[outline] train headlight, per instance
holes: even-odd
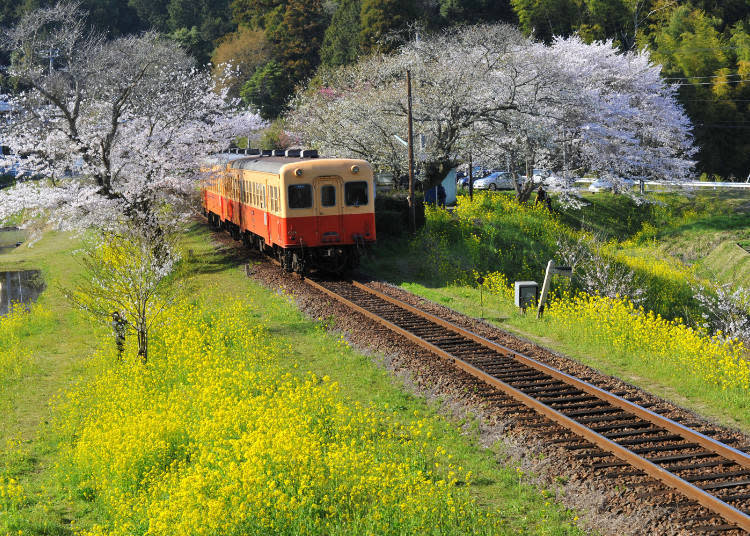
[[[294,173],[295,173],[296,176],[302,176],[303,172],[303,170],[299,168],[297,168]]]
[[[355,174],[359,172],[359,166],[355,165],[354,164],[351,168],[351,172],[354,174]]]

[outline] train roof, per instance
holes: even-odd
[[[227,164],[233,161],[238,159],[247,158],[247,156],[243,154],[221,153],[217,153],[203,159],[203,163],[211,165]]]
[[[232,161],[231,168],[264,172],[279,174],[282,167],[287,164],[315,160],[321,160],[317,158],[275,157],[271,156],[243,156],[244,157]]]

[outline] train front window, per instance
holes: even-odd
[[[293,209],[312,208],[312,186],[309,184],[297,184],[295,185],[289,185],[288,190],[289,208]]]
[[[364,181],[357,181],[355,182],[347,182],[345,185],[345,201],[347,206],[360,206],[368,204],[368,183]]]
[[[321,189],[321,205],[324,207],[331,207],[336,205],[336,190],[335,186],[329,185],[324,185]]]

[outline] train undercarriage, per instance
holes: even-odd
[[[236,225],[230,222],[223,221],[216,215],[208,212],[207,216],[209,223],[213,228],[227,231],[237,241],[242,240],[247,247],[254,250],[273,257],[279,261],[283,269],[288,272],[295,272],[303,275],[313,270],[340,275],[351,271],[359,266],[360,252],[365,245],[361,244],[351,245],[330,245],[314,247],[297,246],[291,247],[281,247],[277,245],[268,245],[262,237],[248,231],[243,231]]]

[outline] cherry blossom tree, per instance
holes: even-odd
[[[148,360],[149,332],[162,321],[164,312],[179,299],[180,294],[175,287],[175,267],[180,258],[174,234],[161,236],[159,251],[154,249],[152,241],[142,233],[131,228],[116,232],[104,232],[105,241],[94,237],[90,240],[84,240],[80,261],[84,270],[72,289],[65,289],[66,296],[78,308],[86,312],[96,321],[108,323],[114,311],[123,321],[123,336],[127,333],[136,334],[139,359],[145,364]]]
[[[691,171],[693,148],[689,121],[675,99],[675,88],[661,81],[659,66],[651,64],[646,53],[619,54],[611,42],[586,44],[579,38],[557,39],[549,46],[526,39],[515,29],[506,25],[484,25],[453,30],[412,41],[392,56],[374,55],[354,65],[322,74],[318,86],[297,93],[291,124],[301,138],[327,152],[368,158],[377,166],[404,169],[406,153],[394,140],[406,131],[406,95],[403,75],[408,68],[414,81],[414,120],[418,154],[428,172],[428,186],[440,179],[451,165],[466,160],[470,149],[474,160],[492,166],[506,162],[513,175],[519,200],[526,201],[534,188],[533,168],[540,165],[564,175],[564,171],[581,167],[607,176],[620,187],[624,178],[684,180]],[[572,180],[561,184],[564,198],[572,196]],[[522,181],[521,172],[532,179]]]
[[[22,90],[10,98],[11,110],[2,138],[13,154],[5,158],[5,166],[16,162],[35,179],[20,181],[0,196],[0,221],[23,209],[30,221],[44,221],[62,229],[97,228],[112,231],[126,224],[154,240],[194,211],[200,158],[225,148],[233,138],[258,128],[262,123],[256,114],[241,112],[225,93],[215,91],[210,72],[198,70],[193,60],[174,43],[152,33],[109,40],[86,32],[82,14],[76,3],[62,3],[26,14],[16,26],[3,32],[2,43],[13,59],[8,72]]]
[[[750,289],[731,283],[720,283],[710,282],[705,284],[696,282],[692,286],[695,298],[704,311],[702,315],[704,320],[703,327],[713,329],[718,337],[729,340],[739,339],[747,343],[750,339]]]

